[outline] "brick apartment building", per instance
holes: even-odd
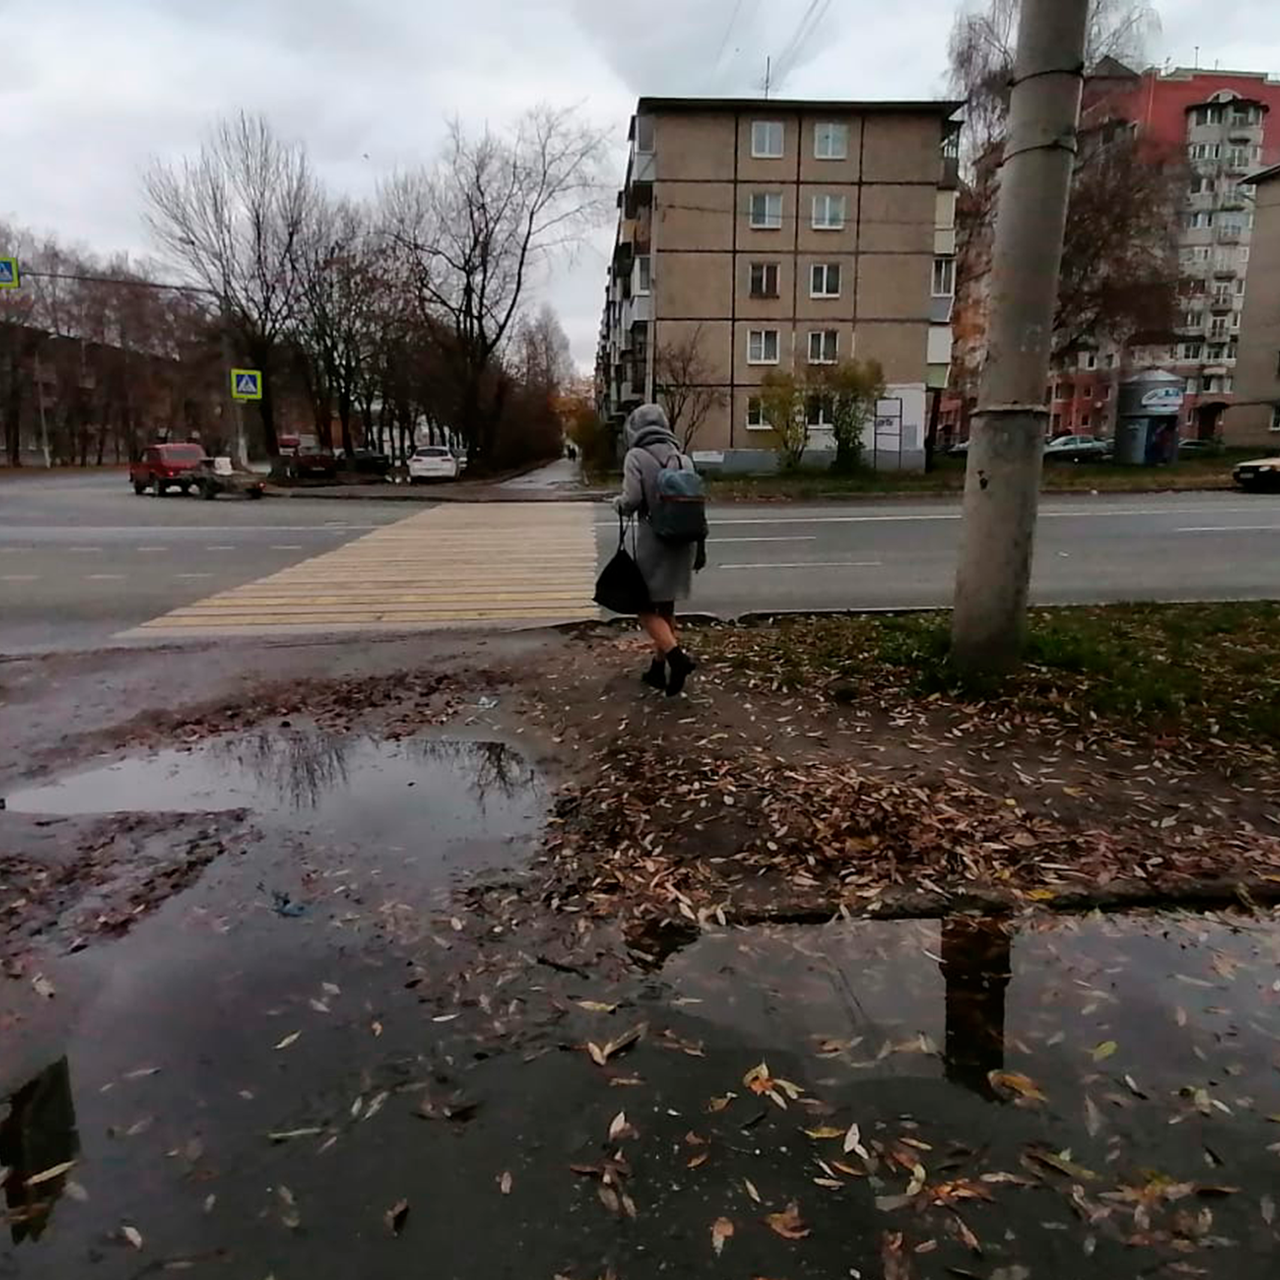
[[[1223,434],[1229,443],[1244,446],[1256,446],[1280,455],[1280,163],[1250,176],[1250,184],[1255,187],[1255,219],[1250,266],[1250,286],[1245,300],[1236,373],[1235,400],[1227,415]]]
[[[703,377],[719,394],[692,447],[747,466],[772,449],[770,430],[762,420],[758,389],[767,371],[872,358],[880,362],[891,390],[877,434],[891,434],[897,405],[897,465],[917,465],[922,456],[925,388],[945,386],[950,359],[957,142],[956,103],[643,98],[631,123],[629,158],[600,334],[596,379],[602,412],[614,422],[655,394],[655,361],[666,344],[695,344]],[[821,404],[812,409],[811,443],[826,448]]]
[[[1133,71],[1113,59],[1104,59],[1085,83],[1080,124],[1084,135],[1126,125],[1157,150],[1185,149],[1189,175],[1179,245],[1181,282],[1178,314],[1172,343],[1131,348],[1123,354],[1125,367],[1159,366],[1188,379],[1181,435],[1211,437],[1222,427],[1224,413],[1233,401],[1249,271],[1254,218],[1252,185],[1245,180],[1249,173],[1280,158],[1280,82],[1263,73],[1188,69]],[[1101,339],[1065,356],[1054,370],[1049,389],[1052,433],[1113,434],[1121,353],[1114,344]],[[985,355],[985,263],[968,263],[962,246],[956,317],[956,378],[942,413],[944,436],[966,437],[979,367]]]

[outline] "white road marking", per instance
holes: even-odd
[[[74,546],[69,548],[70,552],[81,553],[99,553],[104,549],[100,547],[84,546]]]
[[[214,575],[208,572],[190,572],[174,575],[180,579],[202,579],[211,577]]]
[[[237,549],[234,546],[230,545],[211,545],[206,547],[206,550],[211,551],[232,551]]]
[[[166,552],[170,549],[165,546],[140,546],[136,549],[140,552]]]
[[[716,568],[726,570],[776,569],[798,569],[848,567],[882,567],[882,562],[860,562],[841,561],[837,562],[811,562],[736,564],[719,564]]]
[[[729,543],[767,543],[817,541],[816,535],[790,535],[786,536],[739,537],[719,538],[715,540],[717,545]]]
[[[31,574],[9,574],[0,576],[0,581],[11,582],[28,582],[38,580],[39,575]]]
[[[1274,531],[1280,530],[1280,524],[1270,524],[1272,525],[1220,526],[1202,526],[1178,528],[1176,533],[1210,533],[1233,532]]]
[[[281,551],[295,551],[304,549],[301,544],[279,544],[273,546],[269,549]]]
[[[122,574],[102,573],[104,574],[90,574],[85,577],[90,580],[122,580],[126,576]]]

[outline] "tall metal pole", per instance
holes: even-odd
[[[232,448],[236,467],[247,470],[248,462],[243,403],[234,397],[231,371],[236,362],[232,336],[231,309],[225,298],[221,300],[220,314],[221,324],[221,343],[224,367],[223,376],[229,426],[234,432],[234,439],[228,442]]]
[[[1022,0],[1015,70],[1000,187],[992,268],[992,290],[988,350],[968,459],[952,639],[954,659],[963,669],[997,671],[1014,666],[1022,650],[1048,406],[1046,401],[1055,308],[1083,78],[1083,57],[1088,0]]]

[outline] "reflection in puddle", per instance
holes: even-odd
[[[8,1114],[0,1123],[0,1169],[8,1170],[4,1182],[8,1226],[14,1243],[39,1239],[47,1226],[55,1203],[65,1190],[68,1171],[55,1172],[76,1158],[79,1148],[68,1062],[65,1057],[52,1064],[8,1098]]]
[[[989,1100],[1011,1096],[995,1073],[1017,1072],[1059,1085],[1050,1095],[1063,1102],[1090,1080],[1122,1112],[1145,1094],[1170,1099],[1175,1112],[1203,1112],[1227,1080],[1233,1109],[1244,1096],[1261,1117],[1280,1114],[1280,918],[1151,914],[1084,918],[1050,917],[1013,923],[966,918],[932,921],[834,923],[825,927],[765,926],[708,935],[667,961],[663,973],[680,998],[697,1000],[700,1014],[764,1044],[786,1045],[817,1054],[831,1078],[862,1081],[877,1077],[942,1077]]]
[[[449,828],[493,799],[502,804],[536,791],[536,777],[524,758],[502,742],[419,738],[390,742],[291,729],[211,740],[187,750],[169,749],[66,775],[53,782],[13,792],[7,798],[7,808],[14,812],[69,815],[117,812],[208,812],[247,808],[261,816],[301,814],[323,821],[390,806],[403,817],[426,817]]]

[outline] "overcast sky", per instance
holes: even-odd
[[[173,157],[194,149],[214,115],[241,107],[266,113],[283,136],[305,140],[318,168],[333,186],[357,195],[371,193],[381,175],[431,158],[447,116],[500,125],[537,101],[574,104],[619,139],[617,170],[621,178],[627,120],[638,94],[756,93],[769,55],[785,63],[780,92],[792,96],[863,98],[939,96],[945,89],[945,48],[955,0],[816,0],[821,24],[791,57],[783,58],[811,0],[264,0],[0,0],[0,217],[104,251],[150,252],[142,222],[139,176],[150,156]],[[1151,60],[1190,65],[1198,44],[1200,66],[1280,71],[1280,9],[1275,0],[1237,0],[1218,6],[1201,0],[1164,0],[1156,6],[1163,26]],[[593,360],[610,229],[604,231],[541,287],[559,312],[583,367]]]

